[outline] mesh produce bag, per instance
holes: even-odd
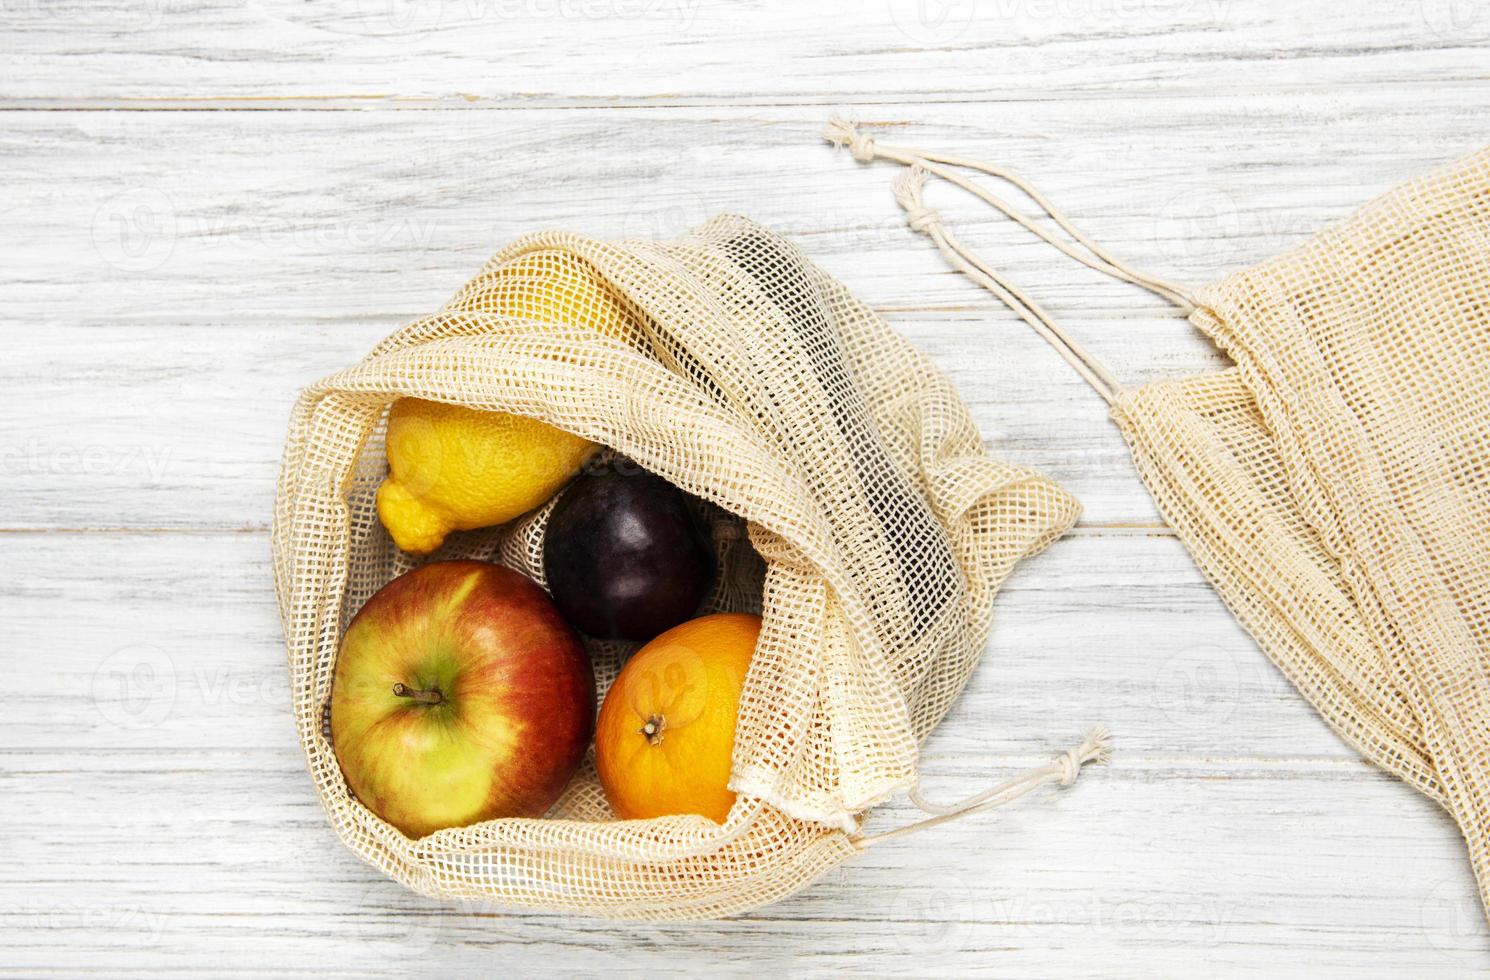
[[[709,917],[756,906],[785,895],[865,846],[860,819],[867,807],[914,786],[918,748],[966,683],[987,639],[991,599],[1015,563],[1063,534],[1078,514],[1072,497],[1034,473],[989,459],[963,402],[931,363],[784,240],[743,218],[723,217],[676,241],[608,243],[562,233],[529,236],[501,252],[440,312],[399,330],[356,365],[308,388],[294,409],[279,488],[273,537],[276,586],[289,653],[294,714],[313,778],[332,825],[352,850],[405,884],[427,894],[652,919]],[[406,396],[531,416],[614,449],[704,501],[722,570],[708,610],[761,611],[764,625],[741,698],[731,784],[739,798],[723,826],[696,815],[619,822],[607,805],[590,760],[546,819],[496,819],[411,840],[356,801],[341,776],[324,723],[338,643],[348,620],[374,592],[414,563],[394,547],[375,515],[374,493],[386,470],[382,439],[388,406]],[[606,336],[588,328],[581,305],[546,323],[492,313],[515,307],[510,292],[582,273],[602,279],[633,315],[629,337]],[[433,558],[476,557],[502,561],[541,582],[545,507],[509,526],[454,536]],[[954,814],[997,803],[1046,782],[1069,783],[1080,764],[1101,754],[1100,739],[1091,739],[1045,768],[951,809]],[[589,643],[602,697],[631,646]]]
[[[1490,402],[1490,148],[1402,186],[1291,251],[1193,292],[1137,273],[1101,251],[1016,175],[957,158],[877,145],[845,123],[834,123],[827,134],[865,162],[880,156],[913,166],[896,188],[913,226],[932,237],[952,263],[1001,296],[1051,340],[1105,398],[1160,509],[1233,613],[1329,724],[1366,757],[1440,803],[1462,830],[1482,896],[1490,909]],[[1008,204],[957,172],[966,165],[1014,181],[1085,247],[1083,261],[1176,301],[1236,364],[1224,371],[1125,390],[1039,307],[957,240],[920,196],[927,173],[946,177],[1009,214]]]

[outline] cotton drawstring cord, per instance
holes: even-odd
[[[895,197],[904,209],[911,229],[929,236],[953,266],[989,290],[1037,331],[1093,388],[1110,406],[1122,386],[1109,371],[1061,328],[1045,310],[1015,284],[984,263],[944,226],[938,212],[925,206],[922,196],[926,175],[924,168],[915,163],[894,182]]]
[[[1063,788],[1073,784],[1086,764],[1106,762],[1109,752],[1111,739],[1106,729],[1098,727],[1091,730],[1081,744],[1057,756],[1049,765],[1013,778],[952,805],[938,805],[924,799],[918,783],[907,796],[915,806],[933,816],[926,819],[881,834],[861,836],[854,841],[861,850],[874,844],[921,831],[937,825],[1014,801],[1043,786],[1053,784]]]
[[[1015,172],[970,159],[878,143],[873,136],[861,133],[847,120],[836,116],[828,123],[824,136],[830,143],[847,148],[856,161],[867,164],[878,158],[913,166],[917,165],[986,202],[1030,232],[1068,256],[1097,271],[1142,287],[1177,305],[1187,316],[1195,307],[1194,300],[1184,287],[1139,271],[1118,259],[1084,233],[1061,211],[1033,186]],[[1078,249],[1056,237],[997,195],[957,173],[952,167],[962,167],[1004,180],[1026,194],[1063,230],[1086,250]]]

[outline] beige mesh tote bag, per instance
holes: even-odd
[[[876,840],[861,830],[866,809],[916,785],[918,748],[966,684],[987,640],[993,596],[1016,562],[1048,545],[1074,522],[1079,507],[1066,492],[1031,472],[990,459],[961,399],[933,364],[784,239],[740,217],[722,217],[675,241],[610,243],[568,234],[534,234],[499,253],[444,309],[392,335],[359,363],[306,389],[293,412],[279,486],[273,536],[275,580],[288,649],[294,714],[314,782],[333,828],[356,853],[406,885],[429,895],[656,920],[719,916],[779,899]],[[760,611],[765,622],[741,700],[731,782],[739,798],[723,826],[696,815],[620,822],[610,812],[590,761],[544,819],[499,819],[410,840],[353,798],[338,768],[324,721],[339,638],[349,619],[376,590],[412,565],[392,544],[375,515],[374,492],[384,474],[383,429],[389,404],[406,396],[531,416],[614,449],[706,502],[723,573],[709,610]],[[581,305],[551,323],[496,314],[534,276],[563,279],[582,270],[603,280],[632,314],[632,334],[613,338],[588,329]],[[541,582],[545,508],[506,527],[454,536],[434,557],[500,560]],[[1051,764],[949,808],[918,801],[934,814],[916,828],[1009,800],[1046,783],[1066,784],[1104,749],[1098,732]],[[592,642],[590,648],[601,696],[631,647]]]
[[[837,120],[826,134],[864,162],[883,157],[910,166],[895,187],[912,227],[930,236],[952,264],[990,289],[1038,329],[1108,402],[1142,476],[1165,516],[1233,613],[1329,724],[1362,754],[1440,803],[1463,832],[1483,900],[1490,896],[1490,407],[1490,148],[1399,187],[1291,251],[1193,292],[1138,273],[1101,250],[1016,175],[968,160],[883,145]],[[1235,362],[1227,371],[1125,389],[1029,298],[961,243],[921,198],[928,174],[945,178],[982,198],[1073,257],[1174,301]],[[1063,242],[960,172],[967,167],[1004,179],[1027,192],[1075,241]]]

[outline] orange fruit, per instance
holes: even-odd
[[[624,820],[680,814],[700,814],[722,824],[734,803],[735,793],[728,789],[739,699],[761,626],[761,617],[740,613],[720,613],[693,619],[661,634],[639,649],[626,664],[603,701],[596,727],[596,762],[600,780],[613,809]]]

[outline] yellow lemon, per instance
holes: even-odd
[[[388,423],[387,450],[391,474],[377,491],[378,514],[399,548],[415,554],[427,554],[440,546],[447,534],[505,523],[547,501],[579,468],[595,444],[534,419],[498,412],[487,412],[417,399],[401,399],[393,406]]]
[[[447,306],[447,310],[495,313],[586,328],[624,340],[633,335],[636,329],[635,319],[609,285],[601,279],[589,263],[571,254],[555,250],[538,250],[487,271],[468,282]]]
[[[596,445],[536,419],[409,398],[397,400],[390,411],[386,442],[390,474],[379,489],[376,502],[380,518],[400,549],[424,555],[437,549],[450,532],[503,524],[545,502],[573,476]],[[449,307],[585,327],[625,340],[635,333],[635,319],[587,263],[561,252],[545,251],[530,254],[478,277],[465,287]]]

